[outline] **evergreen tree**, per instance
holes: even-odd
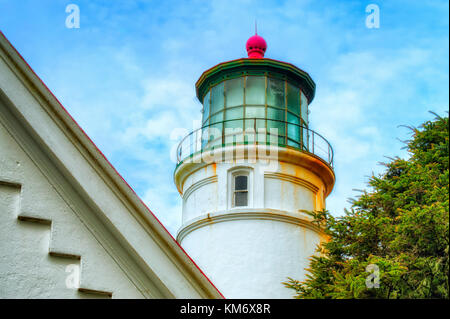
[[[383,164],[386,168],[384,174],[371,177],[369,181],[370,191],[364,191],[360,197],[353,201],[352,208],[339,217],[333,217],[328,211],[312,212],[315,222],[321,225],[330,240],[318,248],[318,255],[311,258],[309,274],[303,283],[291,278],[284,285],[297,291],[296,298],[449,298],[448,274],[449,270],[449,129],[448,116],[444,118],[438,116],[435,120],[426,122],[418,128],[412,128],[412,139],[406,142],[406,147],[411,156],[406,160],[397,157]],[[378,270],[379,288],[373,287],[376,269]]]

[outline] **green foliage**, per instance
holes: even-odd
[[[346,210],[344,216],[334,217],[327,211],[311,212],[315,222],[321,225],[330,240],[318,248],[318,255],[312,257],[308,277],[303,283],[289,277],[285,286],[296,290],[296,298],[449,298],[448,274],[449,270],[449,130],[448,117],[442,118],[438,116],[434,121],[427,121],[417,129],[412,127],[412,139],[406,142],[407,149],[411,156],[408,160],[394,158],[388,163],[383,163],[387,170],[380,176],[372,176],[369,181],[370,191],[364,191],[358,199],[354,200],[350,211]],[[371,272],[366,271],[367,265],[376,265],[379,270],[379,288],[367,288],[366,281]]]

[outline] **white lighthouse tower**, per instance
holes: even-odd
[[[202,127],[185,137],[178,147],[178,163],[174,173],[174,180],[183,200],[182,225],[176,238],[188,253],[227,298],[291,298],[294,292],[281,284],[289,277],[301,280],[305,278],[310,256],[314,254],[316,246],[326,238],[321,230],[304,211],[325,209],[325,200],[333,188],[335,177],[332,165],[333,157],[332,148],[323,137],[308,127],[308,107],[314,97],[315,84],[308,74],[290,63],[264,58],[267,45],[263,38],[255,34],[247,42],[248,57],[221,63],[204,72],[196,84],[197,97],[203,105],[202,116]]]

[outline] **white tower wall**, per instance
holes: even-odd
[[[306,153],[285,148],[279,148],[269,166],[265,160],[250,161],[235,158],[232,162],[202,163],[183,163],[176,169],[175,180],[183,198],[183,224],[178,233],[178,240],[188,253],[227,298],[291,298],[294,291],[285,287],[282,283],[290,277],[300,280],[304,279],[310,256],[314,254],[316,246],[325,238],[320,229],[311,222],[312,218],[301,210],[322,210],[325,205],[325,196],[329,193],[334,177],[332,170],[317,158]],[[248,172],[248,207],[233,207],[232,198],[232,177],[235,172]],[[246,146],[237,145],[225,151],[229,152]],[[200,162],[198,158],[192,162]]]

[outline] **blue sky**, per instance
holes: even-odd
[[[187,132],[199,124],[201,104],[196,100],[194,84],[203,71],[221,62],[246,56],[245,41],[254,33],[254,20],[258,20],[258,32],[268,42],[267,57],[292,63],[309,73],[317,85],[316,96],[310,108],[310,127],[327,138],[334,148],[335,158],[336,185],[327,202],[327,208],[336,215],[342,214],[344,207],[349,207],[347,199],[359,195],[354,189],[364,189],[369,176],[382,172],[383,168],[377,163],[387,161],[386,157],[408,156],[400,140],[408,139],[409,131],[399,125],[417,125],[433,117],[428,110],[444,115],[448,107],[449,64],[448,1],[251,1],[160,1],[128,0],[124,1],[64,0],[0,0],[0,28],[11,42],[116,168],[172,234],[176,233],[181,221],[181,200],[173,183],[174,164],[170,154],[177,141],[175,133]],[[365,7],[372,2],[380,7],[380,29],[367,29]],[[80,29],[68,29],[65,25],[67,5],[73,3],[80,7]]]

